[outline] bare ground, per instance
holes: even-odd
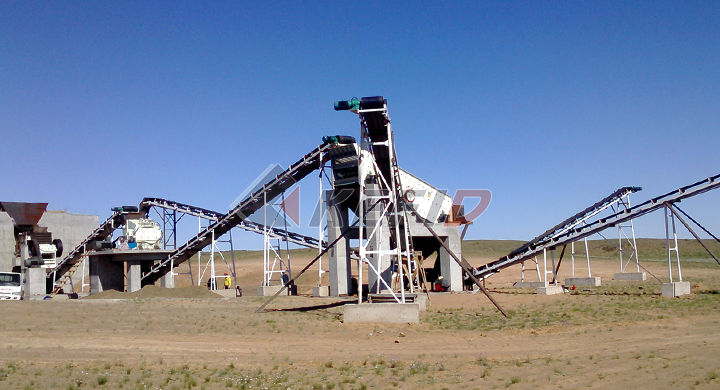
[[[343,324],[342,305],[355,300],[301,297],[282,297],[271,304],[266,313],[253,313],[266,298],[249,296],[225,299],[201,298],[150,298],[1,302],[0,314],[0,388],[16,389],[125,388],[179,389],[184,388],[352,389],[399,388],[413,389],[556,388],[682,388],[714,389],[720,387],[720,360],[716,359],[720,345],[720,266],[706,262],[684,262],[683,278],[705,286],[704,291],[680,298],[659,297],[660,284],[652,278],[643,283],[623,283],[610,280],[619,267],[618,260],[593,260],[593,275],[603,277],[603,288],[581,289],[563,295],[543,296],[509,287],[521,277],[517,266],[492,277],[487,285],[511,316],[505,320],[481,293],[431,294],[429,311],[421,314],[421,324]],[[255,259],[243,259],[237,265],[243,276],[240,282],[250,293],[260,279],[262,264]],[[659,278],[667,278],[667,263],[647,262],[642,265]],[[307,292],[318,278],[316,269],[302,282],[300,292]],[[570,268],[566,262],[559,279],[564,280]],[[473,258],[470,263],[481,264],[489,259]],[[576,274],[587,272],[577,263]],[[299,266],[311,258],[297,259]],[[526,280],[537,277],[526,271]]]

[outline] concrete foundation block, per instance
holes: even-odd
[[[174,276],[173,271],[169,272],[161,278],[160,284],[162,287],[169,288],[174,288]]]
[[[564,292],[563,286],[559,285],[547,285],[549,286],[538,287],[537,290],[537,294],[540,295],[552,295],[565,293]]]
[[[623,273],[615,273],[613,279],[619,281],[645,281],[646,279],[646,272],[639,272],[629,273],[625,272]]]
[[[236,290],[232,288],[228,289],[222,289],[214,290],[213,292],[225,298],[235,298],[236,296]]]
[[[281,285],[278,285],[274,286],[260,286],[258,289],[258,295],[261,296],[274,296],[277,292],[283,288],[283,286]],[[286,293],[280,295],[287,295],[287,291],[286,289]]]
[[[407,293],[405,296],[405,303],[417,303],[419,306],[419,310],[423,311],[427,311],[428,301],[428,296],[425,294],[411,294]],[[368,294],[368,303],[397,303],[396,298],[389,292],[384,291],[383,293],[379,294]],[[395,293],[399,300],[400,298],[400,293]]]
[[[535,288],[544,287],[546,283],[542,282],[525,282],[519,281],[521,282],[515,282],[512,287],[519,288]]]
[[[590,287],[601,287],[601,277],[589,277],[587,278],[565,278],[565,286]]]
[[[22,286],[23,294],[23,299],[28,300],[42,300],[46,295],[46,272],[44,268],[38,268],[26,268],[23,273],[23,282]]]
[[[419,323],[419,304],[415,303],[408,304],[396,303],[366,303],[362,304],[349,304],[344,306],[343,319],[344,323]]]
[[[142,273],[141,266],[141,262],[137,261],[128,261],[127,264],[127,279],[126,277],[127,285],[127,292],[131,292],[130,293],[138,291],[142,288],[141,279]]]
[[[427,310],[428,302],[428,296],[425,294],[419,294],[416,299],[415,304],[416,302],[419,306],[419,310],[421,311],[425,311]]]
[[[671,283],[662,283],[662,296],[667,297],[678,297],[683,295],[687,295],[691,293],[691,287],[690,282],[675,282]]]
[[[312,297],[327,297],[330,295],[329,286],[315,286],[317,287],[313,287]]]

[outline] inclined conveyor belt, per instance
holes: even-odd
[[[110,217],[97,228],[84,240],[69,253],[47,274],[47,278],[55,278],[59,280],[81,259],[85,252],[92,249],[93,242],[104,240],[112,234],[114,230],[122,224],[124,212],[119,211],[115,211]]]
[[[548,235],[530,245],[526,245],[499,260],[489,263],[475,269],[473,273],[476,278],[486,278],[504,268],[510,267],[535,256],[546,250],[565,245],[600,232],[606,229],[661,209],[667,205],[716,189],[720,187],[720,174],[665,194],[628,209],[623,210],[605,218],[601,218],[581,226],[577,226],[555,235]],[[553,227],[553,231],[558,230]]]
[[[392,162],[391,160],[388,139],[388,127],[389,119],[386,114],[385,106],[386,102],[382,96],[366,97],[360,99],[360,109],[358,112],[365,127],[369,140],[372,144],[372,150],[375,160],[382,175],[387,183],[391,183],[391,170]]]
[[[225,214],[201,208],[159,198],[144,198],[140,205],[140,209],[146,212],[151,207],[158,207],[170,210],[174,210],[182,213],[216,221],[222,218]],[[317,238],[303,235],[274,227],[268,226],[267,231],[271,238],[278,238],[302,246],[310,248],[318,248],[319,243]],[[265,234],[265,225],[247,220],[243,220],[236,227],[260,234]],[[324,249],[326,246],[326,241],[319,244]]]
[[[141,277],[144,284],[153,283],[170,271],[172,267],[176,266],[186,261],[212,242],[213,237],[218,238],[240,224],[248,217],[261,208],[266,200],[269,201],[275,198],[288,189],[297,182],[319,168],[322,154],[336,145],[327,143],[320,146],[305,156],[282,173],[277,176],[274,180],[267,184],[244,200],[232,210],[214,222],[196,236],[175,251],[165,260],[152,267],[150,271]]]
[[[641,187],[622,187],[611,194],[582,211],[576,214],[538,236],[512,252],[507,256],[513,256],[522,253],[530,247],[537,243],[547,239],[549,237],[553,237],[566,232],[590,218],[626,196],[630,194],[641,190]]]

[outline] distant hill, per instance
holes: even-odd
[[[500,258],[525,243],[524,241],[506,240],[474,240],[463,242],[463,255],[467,257],[485,257]],[[656,239],[640,238],[636,240],[640,260],[661,260],[667,258],[666,239]],[[588,240],[588,250],[592,258],[619,258],[619,244],[617,239],[601,240]],[[711,259],[711,257],[695,239],[678,239],[678,246],[681,259]],[[716,257],[720,258],[720,243],[712,239],[702,240]],[[576,256],[585,254],[584,241],[578,241],[575,245]],[[628,245],[628,241],[623,240],[623,251],[631,251]],[[567,246],[566,255],[570,255],[570,245]],[[559,252],[563,248],[558,248]]]
[[[463,255],[466,257],[501,258],[525,243],[525,241],[515,240],[465,240],[463,244]],[[640,238],[636,240],[638,248],[640,260],[662,260],[667,258],[666,245],[666,239],[656,239]],[[618,239],[610,239],[606,240],[588,240],[588,248],[592,258],[619,258],[618,246]],[[678,243],[681,259],[712,259],[695,239],[680,239]],[[252,259],[262,259],[262,250],[235,250],[235,260]],[[303,249],[291,249],[291,255],[299,257],[314,257],[317,253],[316,249],[301,248]],[[703,242],[713,253],[716,257],[720,258],[720,243],[711,239],[703,240]],[[583,241],[578,241],[575,245],[576,256],[584,256],[585,250]],[[627,241],[623,241],[623,250],[630,250],[627,245]],[[570,256],[570,244],[566,250],[566,256]],[[229,252],[223,251],[224,256],[229,260]],[[192,261],[196,261],[195,255]],[[563,248],[558,248],[559,252]]]

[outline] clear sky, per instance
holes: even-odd
[[[720,172],[720,1],[618,1],[436,2],[238,1],[222,2],[142,1],[94,2],[25,0],[0,2],[0,200],[50,202],[49,208],[108,216],[113,205],[136,204],[145,196],[162,197],[222,212],[269,164],[289,165],[320,144],[323,134],[360,135],[357,116],[332,110],[334,100],[383,94],[388,100],[401,167],[452,194],[456,189],[489,189],[494,194],[490,206],[469,230],[470,239],[529,239],[622,186],[642,186],[645,190],[632,198],[637,203]],[[682,207],[720,234],[719,190],[682,203]],[[306,227],[317,195],[317,178],[301,185],[301,232],[317,231]],[[662,237],[665,231],[660,213],[637,221],[637,236]]]

